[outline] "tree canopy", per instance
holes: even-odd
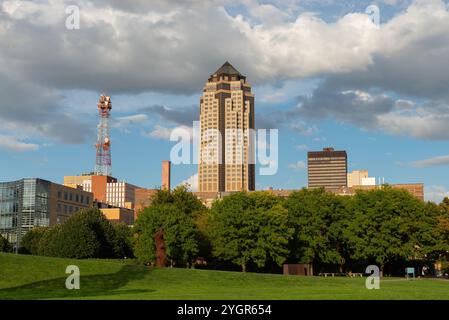
[[[194,218],[206,209],[199,199],[189,192],[185,186],[176,187],[173,191],[167,190],[159,190],[153,198],[151,205],[143,210],[139,215],[134,227],[135,235],[135,254],[138,259],[145,262],[155,262],[156,258],[156,245],[154,237],[158,231],[163,231],[167,257],[174,263],[181,264],[190,264],[197,255],[199,251],[199,232]]]
[[[145,262],[155,262],[156,258],[156,244],[154,239],[155,235],[158,231],[163,230],[166,249],[166,253],[168,258],[178,263],[188,263],[198,253],[197,230],[194,220],[173,203],[163,204],[158,203],[144,209],[139,216],[134,227],[136,235],[135,253],[136,257]]]
[[[407,191],[394,189],[390,187],[383,187],[382,189],[365,192],[359,192],[350,200],[348,209],[353,216],[346,233],[353,258],[373,261],[380,265],[382,271],[385,264],[394,259],[400,258],[404,259],[416,257],[422,247],[422,234],[427,228],[425,212],[425,204],[411,195]]]
[[[241,192],[226,197],[222,200],[214,202],[211,211],[211,231],[214,257],[224,260],[228,260],[240,266],[245,272],[249,263],[253,263],[260,267],[264,267],[270,258],[280,266],[288,255],[288,241],[293,231],[287,225],[287,211],[282,205],[281,199],[264,192],[245,193]]]
[[[12,250],[12,246],[6,238],[4,238],[0,233],[0,252],[11,252]]]
[[[87,258],[115,258],[122,257],[120,251],[120,247],[116,237],[114,227],[98,209],[83,209],[70,217],[62,224],[53,227],[46,231],[39,241],[38,253],[41,255],[80,259]]]
[[[293,263],[334,264],[343,264],[345,260],[345,244],[343,234],[344,229],[347,223],[348,215],[346,208],[347,199],[324,191],[324,189],[316,189],[312,190],[304,189],[293,193],[286,199],[285,206],[288,211],[288,220],[289,226],[295,230],[289,246],[290,248],[290,261]]]

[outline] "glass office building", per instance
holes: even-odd
[[[26,179],[10,182],[0,183],[0,233],[13,244],[16,251],[20,245],[21,237],[29,230],[38,226],[50,226],[50,220],[49,199],[51,182],[45,180],[32,178],[33,179]]]

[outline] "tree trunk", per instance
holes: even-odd
[[[242,272],[246,272],[246,264],[242,264]]]
[[[381,264],[380,269],[380,278],[383,278],[384,264]]]

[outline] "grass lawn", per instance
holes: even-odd
[[[334,299],[449,299],[449,281],[428,279],[418,280],[407,280],[399,278],[381,279],[381,290],[366,290],[365,285],[365,278],[335,278],[290,276],[203,270],[159,268],[149,268],[137,265],[132,261],[90,260],[75,260],[0,253],[0,299],[192,299]],[[65,269],[70,263],[80,267],[81,279],[81,290],[66,290],[65,285],[66,276]]]

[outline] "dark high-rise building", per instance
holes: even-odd
[[[332,148],[324,148],[323,151],[314,151],[308,152],[308,188],[314,188],[323,187],[328,190],[337,189],[347,186],[347,155],[346,151],[336,151]]]
[[[198,176],[199,192],[206,192],[248,191],[255,189],[254,148],[250,132],[254,127],[254,96],[251,92],[251,86],[247,83],[246,78],[227,61],[223,66],[210,76],[204,88],[200,103],[200,159],[198,167]]]

